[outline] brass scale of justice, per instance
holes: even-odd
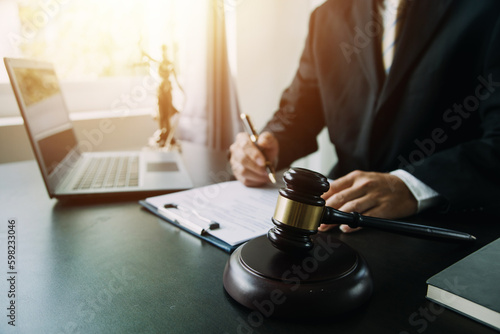
[[[347,213],[325,206],[325,201],[320,196],[329,189],[329,183],[326,177],[316,172],[301,168],[290,168],[283,176],[286,187],[280,190],[272,222],[275,226],[269,230],[267,234],[247,242],[236,249],[229,258],[223,274],[223,285],[228,294],[236,301],[247,308],[257,310],[260,302],[272,300],[279,301],[273,308],[272,315],[282,317],[331,316],[352,311],[368,301],[373,291],[373,280],[366,260],[355,250],[328,233],[316,234],[320,224],[346,224],[352,227],[369,227],[427,238],[466,242],[474,241],[475,237],[462,232],[428,226],[364,216],[358,213]]]

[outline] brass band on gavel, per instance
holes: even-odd
[[[277,221],[283,224],[301,229],[316,231],[321,222],[325,206],[316,206],[295,201],[279,195],[275,211],[273,218]]]

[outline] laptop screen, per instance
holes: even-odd
[[[23,111],[24,120],[34,145],[38,151],[39,157],[42,161],[45,172],[50,176],[62,162],[68,154],[77,148],[77,140],[73,131],[73,127],[69,118],[60,87],[55,71],[51,68],[40,66],[21,67],[13,66],[11,74],[13,75],[18,89],[18,97],[24,106]]]

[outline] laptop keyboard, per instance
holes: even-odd
[[[81,176],[76,183],[73,190],[87,189],[112,188],[123,187],[138,186],[139,180],[139,156],[115,156],[113,157],[95,157],[90,160]]]

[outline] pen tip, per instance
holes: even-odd
[[[471,235],[471,239],[473,240],[477,240],[477,238],[475,236]]]
[[[276,179],[273,173],[270,173],[268,174],[269,178],[273,184],[276,184]]]

